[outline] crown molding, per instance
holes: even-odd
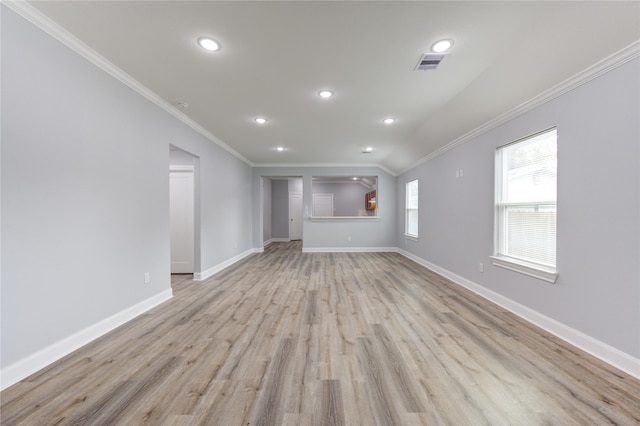
[[[512,119],[521,115],[589,82],[610,71],[640,56],[640,39],[624,48],[547,90],[465,134],[423,157],[410,166],[403,169],[396,174],[401,175],[426,162],[437,157],[454,148],[468,142],[476,137],[501,125]]]
[[[209,140],[250,166],[254,164],[193,120],[138,81],[102,56],[97,52],[24,0],[3,0],[2,3],[22,17],[87,60],[159,107],[173,116]]]
[[[520,115],[554,99],[640,56],[640,40],[635,42],[568,79],[452,141],[408,166],[396,172],[381,164],[255,164],[239,153],[196,122],[98,53],[24,0],[1,0],[4,5],[78,54],[176,118],[197,132],[251,167],[378,167],[392,176],[398,176],[490,130]]]
[[[345,163],[257,163],[252,165],[253,167],[258,168],[320,168],[333,167],[338,168],[342,167],[359,168],[378,168],[394,177],[398,175],[397,173],[380,164]]]

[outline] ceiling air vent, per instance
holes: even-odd
[[[414,71],[418,71],[435,70],[446,55],[440,54],[425,53],[421,57],[418,63],[414,69]]]

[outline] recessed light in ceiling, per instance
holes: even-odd
[[[362,151],[363,154],[369,154],[373,151],[373,147],[369,146],[367,147],[365,147]]]
[[[258,124],[265,124],[267,121],[267,119],[263,117],[257,117],[253,120]]]
[[[335,94],[332,91],[328,90],[322,90],[318,92],[318,95],[322,98],[326,99],[331,97]]]
[[[352,180],[357,181],[358,179],[358,177],[353,177]]]
[[[277,146],[279,147],[276,147],[276,150],[280,152],[284,151],[285,149],[285,148],[281,146]]]
[[[208,37],[200,37],[198,40],[198,45],[202,47],[204,49],[210,51],[216,51],[220,50],[221,47],[220,43]]]
[[[383,119],[383,123],[387,125],[393,124],[395,121],[395,119],[390,117]]]
[[[444,40],[440,40],[433,44],[431,48],[432,52],[438,53],[442,53],[447,51],[451,48],[453,44],[453,40],[449,39],[442,39]]]

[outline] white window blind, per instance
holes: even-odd
[[[405,210],[406,214],[405,219],[405,234],[414,237],[418,237],[418,179],[406,182],[405,195]]]
[[[556,265],[557,157],[557,130],[553,129],[532,136],[523,140],[499,148],[496,162],[497,210],[496,255],[540,266],[549,270],[555,270]]]

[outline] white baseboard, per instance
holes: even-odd
[[[454,273],[429,262],[404,250],[393,247],[375,247],[371,248],[359,247],[340,247],[338,248],[306,248],[302,252],[396,252],[466,288],[558,337],[615,367],[635,377],[640,379],[640,360],[609,345],[490,290]],[[143,301],[70,336],[43,349],[5,368],[0,371],[0,390],[3,390],[92,341],[154,307],[172,298],[172,291],[170,289]],[[200,274],[200,279],[205,279],[228,266],[261,249],[249,250]]]
[[[256,253],[260,252],[264,249],[262,248],[257,249],[253,248],[241,253],[217,265],[202,272],[195,272],[193,278],[194,281],[202,281],[207,279],[216,273],[226,268],[250,255]]]
[[[271,238],[263,243],[263,247],[266,247],[273,243],[282,242],[287,243],[291,241],[289,238]]]
[[[289,238],[273,238],[272,237],[271,242],[283,242],[287,243],[291,241]]]
[[[0,371],[0,390],[3,390],[85,345],[149,310],[173,297],[172,290],[168,289],[158,294],[109,317],[78,332],[55,343],[5,368]]]
[[[508,310],[514,314],[524,319],[609,364],[635,377],[640,379],[640,359],[636,358],[609,345],[527,307],[454,273],[429,262],[402,249],[398,249],[398,253],[435,272],[490,301]]]
[[[398,249],[395,247],[304,247],[302,250],[303,253],[343,253],[356,252],[360,253],[373,252],[397,252]]]

